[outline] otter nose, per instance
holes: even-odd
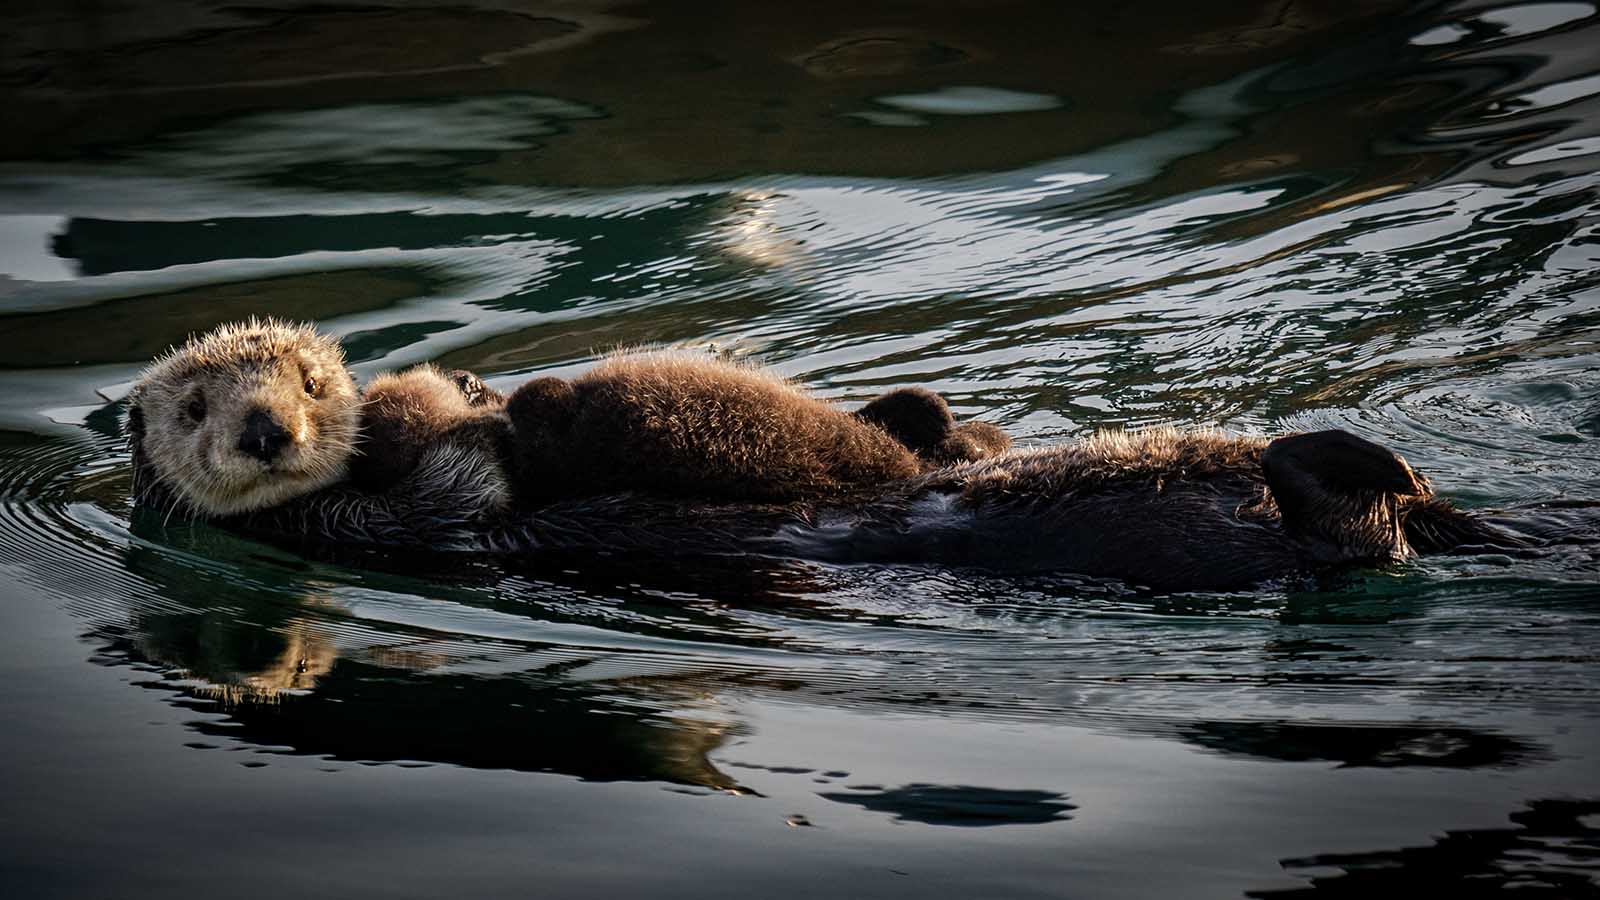
[[[256,409],[251,412],[246,420],[237,446],[241,452],[266,462],[272,462],[290,441],[291,435],[266,410]]]

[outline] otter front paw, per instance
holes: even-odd
[[[502,404],[505,400],[504,395],[485,384],[479,376],[467,370],[457,369],[445,373],[445,377],[453,383],[470,406],[476,407]]]

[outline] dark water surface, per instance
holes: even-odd
[[[1470,508],[1600,499],[1600,20],[1593,3],[1284,3],[632,5],[476,2],[312,7],[25,3],[9,8],[0,51],[0,542],[0,891],[9,897],[338,896],[1134,897],[1600,895],[1600,552],[1592,542],[1541,555],[1430,559],[1325,585],[1227,596],[1167,596],[1065,577],[1018,579],[927,569],[742,563],[667,566],[581,559],[538,565],[303,558],[206,527],[132,511],[118,399],[146,359],[192,331],[258,311],[313,319],[344,338],[361,375],[428,359],[479,370],[502,388],[536,374],[572,374],[614,345],[654,344],[755,356],[841,402],[916,382],[1032,444],[1066,440],[1107,424],[1208,423],[1251,431],[1342,426],[1398,450]]]

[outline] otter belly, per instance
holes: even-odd
[[[1242,490],[1220,490],[1209,484],[1183,484],[1163,490],[1110,491],[1083,497],[1062,497],[1046,503],[965,503],[957,493],[927,493],[895,507],[833,512],[812,523],[788,523],[769,539],[773,551],[828,562],[931,563],[1016,572],[1064,571],[1166,590],[1240,590],[1311,567],[1297,543],[1269,518],[1243,514],[1252,499]]]
[[[231,522],[247,530],[334,544],[373,544],[445,551],[523,554],[545,551],[673,557],[752,555],[832,562],[920,563],[1015,572],[1059,571],[1113,579],[1160,590],[1239,590],[1333,565],[1385,564],[1412,554],[1404,536],[1405,509],[1416,509],[1426,528],[1414,529],[1440,543],[1473,519],[1425,496],[1408,508],[1392,495],[1360,490],[1289,525],[1252,457],[1202,469],[1190,464],[1092,470],[1073,462],[1074,448],[1018,452],[890,484],[854,500],[791,505],[699,501],[642,494],[614,494],[523,507],[511,499],[502,468],[476,447],[457,447],[430,455],[403,488],[375,495],[337,487]]]

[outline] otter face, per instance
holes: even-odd
[[[148,368],[134,388],[130,409],[136,456],[159,481],[201,515],[226,515],[273,506],[329,485],[345,476],[360,426],[360,398],[336,341],[304,325],[253,319],[245,323],[223,326],[170,352]]]

